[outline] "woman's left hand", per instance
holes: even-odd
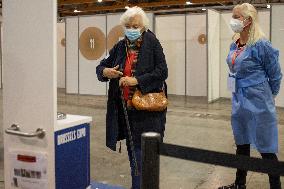
[[[119,86],[134,86],[138,84],[138,82],[136,78],[135,77],[131,77],[125,76],[127,77],[121,77],[119,81]]]

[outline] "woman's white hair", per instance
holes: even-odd
[[[257,11],[254,6],[248,3],[242,3],[244,4],[234,6],[234,9],[239,9],[241,14],[244,18],[244,19],[251,18],[251,24],[249,32],[249,37],[247,43],[247,45],[252,45],[256,43],[259,39],[261,39],[265,38],[265,35],[261,29],[259,25],[258,19],[258,15]],[[239,34],[238,34],[234,37],[238,37],[239,39]]]
[[[123,27],[124,26],[129,22],[130,18],[135,17],[133,16],[140,15],[142,19],[143,28],[144,26],[146,30],[149,28],[149,20],[146,14],[143,10],[142,8],[135,6],[130,8],[129,8],[124,12],[120,18],[120,23]]]

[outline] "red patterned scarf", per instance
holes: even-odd
[[[125,77],[126,76],[133,77],[134,73],[135,73],[136,65],[138,59],[140,47],[141,47],[142,43],[143,33],[139,39],[138,39],[133,43],[126,39],[126,48],[127,56],[123,73]],[[132,107],[132,103],[131,100],[133,95],[136,88],[137,87],[133,86],[131,87],[123,87],[124,97],[125,101],[127,101],[127,105],[128,107]]]

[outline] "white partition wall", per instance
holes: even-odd
[[[57,23],[57,88],[65,88],[65,23]]]
[[[271,26],[271,40],[273,47],[277,48],[279,51],[280,56],[279,59],[281,66],[283,75],[284,73],[284,36],[284,19],[283,21],[284,13],[284,5],[273,5],[271,11],[271,17],[272,21]],[[280,92],[276,99],[276,104],[277,106],[284,107],[284,78],[282,78],[282,80]]]
[[[206,39],[201,37],[204,35],[206,36],[206,14],[188,14],[186,17],[186,75],[186,95],[191,96],[207,96],[207,57],[206,50],[207,48]]]
[[[106,95],[106,84],[107,83],[98,81],[96,74],[96,67],[99,63],[105,56],[105,52],[97,59],[95,60],[89,60],[84,57],[81,52],[80,50],[79,52],[79,93],[81,94],[96,95]],[[79,20],[79,40],[81,35],[87,28],[94,27],[98,29],[103,33],[105,37],[106,33],[106,16],[91,16],[89,17],[80,17]],[[96,40],[94,44],[96,49],[97,48],[103,48],[101,47],[97,47]],[[106,36],[104,39],[99,39],[104,41],[106,45]],[[105,50],[106,52],[106,47],[104,47],[104,52]]]
[[[154,29],[154,25],[153,27],[154,23],[154,14],[152,13],[146,13],[146,14],[149,19],[149,28],[153,33],[154,31],[153,32]]]
[[[211,102],[218,99],[220,96],[220,13],[214,10],[209,9],[207,12],[207,24],[208,46],[207,52],[208,60],[208,102]]]
[[[66,18],[66,65],[66,93],[77,94],[79,93],[79,73],[78,52],[78,24],[78,17],[69,17],[71,18]]]
[[[54,129],[56,122],[57,101],[56,94],[56,40],[57,30],[56,26],[57,12],[57,0],[40,1],[38,0],[20,1],[16,0],[10,0],[3,2],[3,16],[4,20],[3,33],[4,43],[3,47],[4,81],[5,81],[3,93],[3,129],[5,130],[11,127],[12,124],[18,124],[20,131],[27,133],[34,133],[39,127],[46,131],[45,137],[41,139],[21,137],[4,133],[4,158],[5,180],[5,189],[20,188],[15,186],[17,185],[23,188],[32,188],[55,189],[54,146]],[[36,170],[40,170],[41,175],[41,179],[35,179],[41,186],[30,183],[31,179],[27,178],[23,179],[15,176],[17,167],[25,158],[34,159],[37,163],[31,163],[24,168],[25,171]],[[35,164],[40,167],[32,167]]]
[[[112,31],[112,32],[116,29],[115,28],[120,26],[120,18],[122,14],[111,14],[107,15],[106,21],[107,25],[106,26],[107,30],[106,34],[107,32],[106,38],[107,36],[107,41],[108,39],[110,36],[110,35],[114,35],[114,33],[109,33]],[[108,53],[108,49],[106,53],[107,55]],[[119,38],[118,40],[120,40]]]
[[[2,70],[3,66],[2,61],[3,63],[2,55],[3,41],[3,31],[2,24],[3,26],[2,21],[1,19],[0,28],[0,50],[1,48],[0,53],[0,88],[2,88],[2,76],[3,78]]]
[[[169,15],[165,16],[155,16],[155,32],[162,45],[165,54],[168,67],[168,77],[167,81],[168,87],[168,93],[178,95],[185,95],[185,15]]]
[[[230,27],[229,23],[231,18],[232,18],[232,14],[231,11],[229,12],[222,12],[220,16],[220,97],[222,97],[231,98],[231,94],[227,89],[227,85],[228,67],[226,61],[227,56],[229,51],[230,45],[233,41],[232,38],[234,34]],[[270,14],[269,10],[261,10],[263,11],[259,11],[259,19],[260,25],[263,31],[269,39],[270,33]]]
[[[268,39],[270,40],[270,32],[271,28],[270,23],[271,18],[270,17],[270,10],[268,9],[266,10],[262,10],[258,11],[259,20],[259,24],[260,26],[267,38]]]

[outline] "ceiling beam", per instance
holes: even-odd
[[[58,4],[59,6],[64,5],[72,5],[79,4],[90,3],[94,3],[98,1],[96,0],[58,0]]]
[[[189,0],[191,3],[196,4],[212,3],[221,3],[228,2],[226,3],[231,2],[232,4],[233,0],[218,0],[220,1],[216,0]]]
[[[85,4],[92,4],[97,2],[97,0],[58,0],[59,2],[58,4],[59,6],[64,5],[68,5]],[[220,1],[212,0],[189,0],[192,3],[196,4],[211,3],[228,2],[233,2],[233,0],[218,0]],[[166,0],[159,2],[163,4],[169,1],[173,1],[171,0]],[[184,0],[184,2],[188,1],[188,0]],[[107,0],[102,0],[105,1]],[[114,1],[116,0],[112,0]]]
[[[184,5],[185,7],[186,3],[186,0],[168,0],[166,1],[153,2],[145,3],[130,3],[124,2],[126,3],[112,5],[100,6],[93,6],[85,8],[82,10],[81,14],[84,13],[89,13],[101,11],[118,10],[125,9],[125,6],[129,6],[130,7],[134,6],[138,6],[142,8],[164,7],[167,6]],[[73,15],[73,10],[66,10],[59,12],[63,14],[68,14],[72,13]],[[216,1],[206,0],[198,0],[201,1],[211,1],[211,3],[216,3]],[[225,0],[221,0],[218,2],[230,2],[232,1]]]

